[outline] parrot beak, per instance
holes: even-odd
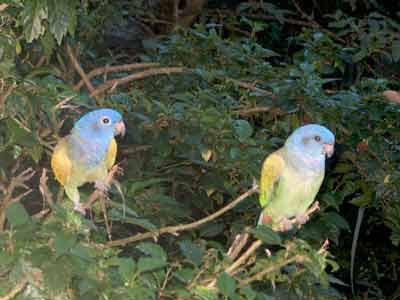
[[[119,135],[124,136],[125,134],[126,129],[125,125],[123,121],[120,121],[114,125],[114,131],[116,135]]]
[[[326,153],[327,157],[329,158],[333,155],[334,151],[334,145],[332,144],[323,144],[323,148],[325,153]]]

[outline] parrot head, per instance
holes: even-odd
[[[325,156],[330,157],[332,156],[334,151],[335,137],[331,131],[325,127],[317,124],[309,124],[304,126],[297,128],[289,137],[286,142],[287,147],[296,152],[314,159],[319,159],[324,160]]]
[[[98,109],[87,113],[83,116],[76,122],[74,126],[73,131],[77,132],[81,135],[94,138],[96,137],[101,138],[108,140],[112,139],[116,135],[125,135],[125,125],[123,121],[120,113],[112,109],[105,108],[103,109]]]

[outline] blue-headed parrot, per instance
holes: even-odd
[[[117,144],[114,137],[120,134],[125,135],[125,126],[120,113],[111,109],[105,108],[95,110],[87,113],[80,118],[75,124],[69,135],[62,138],[57,144],[54,150],[51,160],[51,166],[56,178],[65,189],[68,198],[73,201],[75,210],[84,213],[85,210],[80,202],[80,197],[78,189],[82,184],[93,182],[98,189],[105,191],[109,188],[105,181],[109,170],[113,166],[115,162],[117,151]]]
[[[333,133],[325,127],[317,124],[309,124],[298,128],[288,137],[283,147],[272,153],[266,158],[263,164],[261,173],[259,202],[263,210],[258,220],[258,224],[267,224],[272,223],[273,227],[283,227],[283,230],[290,230],[292,225],[288,218],[296,217],[298,223],[303,224],[309,219],[305,213],[314,200],[319,190],[324,178],[325,172],[325,158],[332,156],[334,151],[335,137]]]

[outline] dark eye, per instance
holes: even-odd
[[[103,117],[102,119],[102,123],[105,124],[109,124],[110,123],[110,119],[107,117]]]
[[[320,142],[321,141],[321,137],[317,135],[314,137],[315,141]]]

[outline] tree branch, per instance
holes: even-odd
[[[108,73],[126,71],[145,68],[155,67],[159,66],[159,63],[156,63],[152,62],[150,63],[137,63],[129,64],[114,66],[105,66],[94,69],[87,74],[87,78],[90,79],[96,76],[100,75],[104,73]],[[84,80],[82,79],[74,86],[74,90],[77,91],[85,84]]]
[[[196,228],[217,218],[226,212],[230,210],[254,193],[258,192],[258,188],[257,184],[253,184],[253,187],[241,195],[224,207],[212,214],[206,217],[194,222],[187,224],[173,226],[169,226],[161,228],[154,232],[139,233],[133,236],[126,238],[118,240],[111,241],[99,246],[99,247],[104,248],[119,246],[123,246],[127,244],[154,237],[166,233],[175,234],[179,232],[188,230]]]
[[[86,74],[75,57],[71,48],[67,43],[67,52],[70,59],[75,69],[79,74],[87,87],[90,93],[94,91],[94,88],[87,76]]]
[[[90,96],[93,97],[98,95],[104,93],[107,89],[116,87],[118,85],[128,83],[128,82],[148,77],[157,75],[166,74],[182,73],[186,71],[186,69],[182,67],[166,67],[162,68],[149,69],[141,72],[132,74],[128,76],[116,79],[108,80],[103,84],[99,86],[93,91],[91,92]]]

